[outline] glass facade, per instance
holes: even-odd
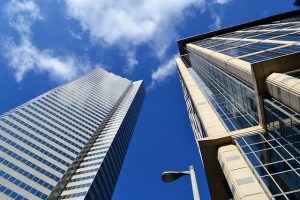
[[[213,64],[207,61],[201,57],[190,51],[189,53],[181,57],[182,59],[188,67],[188,70],[195,81],[201,90],[205,95],[218,116],[223,123],[225,127],[227,127],[228,131],[233,131],[253,126],[258,125],[258,119],[255,96],[253,89],[248,85],[237,79],[231,75],[221,70]]]
[[[289,43],[292,42],[300,42],[300,23],[295,21],[283,20],[271,24],[255,26],[250,28],[244,29],[234,32],[221,35],[204,40],[200,41],[194,42],[195,45],[215,51],[236,58],[252,63],[274,58],[289,54],[300,52],[300,44],[296,43]]]
[[[94,199],[110,199],[112,195],[133,130],[144,97],[144,89],[141,81],[133,82],[100,69],[96,69],[85,76],[50,91],[22,105],[11,111],[0,116],[0,197],[7,199],[35,199],[60,198],[65,199],[80,198],[84,199],[93,190]],[[96,187],[96,179],[102,183]]]
[[[274,199],[300,199],[300,139],[300,115],[294,112],[277,101],[273,99],[265,99],[264,102],[267,121],[267,132],[264,134],[257,134],[249,136],[237,138],[236,142],[242,153],[252,166],[257,176],[268,190]]]
[[[226,28],[201,35],[189,37],[178,41],[180,56],[177,60],[183,91],[189,114],[190,119],[200,152],[205,170],[212,199],[270,199],[281,200],[300,199],[300,116],[299,112],[300,92],[299,82],[300,74],[298,59],[300,52],[300,12],[297,10]],[[197,91],[197,85],[201,92]]]
[[[118,108],[114,113],[102,131],[99,137],[90,149],[84,159],[80,164],[75,173],[72,177],[69,183],[65,188],[61,195],[62,200],[63,199],[77,198],[82,197],[86,199],[111,199],[118,176],[120,172],[127,148],[128,147],[137,117],[136,112],[140,109],[144,94],[144,90],[139,90],[141,82],[133,83],[133,86],[124,98],[124,99]]]

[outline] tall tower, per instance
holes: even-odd
[[[300,79],[300,11],[294,11],[265,18],[255,21],[192,37],[183,39],[178,41],[180,56],[176,60],[187,108],[194,133],[200,151],[212,199],[300,199]]]
[[[99,68],[71,82],[56,88],[0,116],[0,199],[101,199],[111,199],[134,128],[143,100],[145,91],[141,81],[133,82]]]

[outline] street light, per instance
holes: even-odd
[[[197,184],[194,168],[195,167],[191,166],[189,167],[189,171],[175,172],[177,171],[167,171],[162,173],[161,177],[163,181],[163,182],[168,183],[176,180],[181,177],[186,175],[190,175],[191,179],[192,187],[193,192],[194,200],[200,200],[200,197]]]

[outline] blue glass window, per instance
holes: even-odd
[[[243,156],[246,158],[256,171],[259,179],[264,183],[264,187],[267,188],[275,199],[283,199],[287,197],[291,199],[298,197],[300,188],[300,153],[298,149],[298,145],[300,132],[297,126],[299,122],[298,118],[294,118],[295,114],[294,112],[275,100],[264,99],[264,104],[268,126],[267,127],[268,131],[263,134],[258,134],[237,138],[235,141]]]
[[[254,91],[247,84],[236,79],[230,75],[220,70],[211,63],[205,60],[192,52],[189,53],[189,54],[182,57],[182,58],[189,68],[188,69],[191,75],[199,87],[205,94],[216,113],[226,128],[230,131],[237,130],[248,127],[253,126],[258,124],[257,107],[252,105],[255,101]]]

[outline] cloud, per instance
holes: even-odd
[[[53,80],[60,81],[65,81],[70,80],[74,78],[79,74],[88,70],[91,68],[89,62],[83,59],[79,59],[72,55],[70,55],[59,57],[55,57],[52,50],[40,50],[33,46],[29,40],[23,38],[20,44],[16,44],[11,38],[7,40],[4,47],[5,51],[4,56],[9,62],[10,67],[12,68],[15,73],[16,81],[21,82],[25,74],[30,71],[41,72],[47,72]]]
[[[43,18],[38,7],[31,1],[21,1],[11,0],[5,7],[5,13],[8,19],[8,24],[19,32],[23,34],[29,34],[31,26],[35,21],[42,20]]]
[[[95,0],[66,0],[67,12],[68,16],[78,21],[83,29],[89,32],[92,39],[101,40],[110,45],[122,43],[128,43],[132,45],[137,45],[152,40],[156,33],[160,32],[163,29],[173,28],[177,25],[176,20],[180,19],[185,9],[191,6],[200,6],[205,2],[202,0],[154,0],[150,1],[146,0],[121,0],[117,1]]]
[[[67,16],[72,19],[78,21],[82,29],[88,33],[91,41],[103,45],[118,47],[125,52],[129,51],[134,52],[137,46],[144,45],[148,45],[153,49],[154,55],[160,58],[164,57],[166,51],[170,45],[177,37],[176,29],[185,17],[188,8],[201,8],[204,6],[205,0],[134,0],[117,0],[113,1],[101,0],[65,0]]]
[[[64,81],[71,80],[79,74],[88,70],[91,68],[91,64],[86,59],[77,57],[73,55],[54,56],[54,51],[50,49],[39,49],[32,44],[31,39],[31,26],[37,21],[43,19],[38,6],[34,2],[29,0],[25,1],[21,1],[11,0],[5,7],[5,12],[9,25],[16,30],[20,38],[17,44],[12,38],[6,38],[3,44],[3,56],[8,60],[9,66],[15,73],[16,81],[21,82],[25,74],[31,71],[38,72],[47,72],[53,80],[60,81]]]
[[[229,3],[233,1],[234,0],[214,0],[213,2],[208,4],[209,9],[209,13],[213,21],[213,22],[209,27],[211,31],[217,30],[222,28],[223,13],[221,7],[222,9],[222,6]],[[216,11],[219,10],[218,12]]]
[[[210,8],[209,11],[211,17],[213,21],[214,22],[210,25],[209,26],[210,30],[212,31],[216,30],[221,29],[222,25],[222,18],[221,14],[219,14],[212,8]]]
[[[157,84],[163,82],[170,77],[176,72],[176,67],[175,58],[179,56],[178,54],[175,54],[165,63],[161,65],[153,72],[152,72],[151,76],[152,80],[151,84],[147,89],[149,90],[155,88]]]
[[[215,0],[214,3],[223,5],[228,3],[232,1],[233,0]]]
[[[126,59],[127,57],[127,69],[126,67],[125,72],[130,73],[131,73],[136,65],[138,65],[139,62],[138,61],[136,58],[135,52],[134,51],[131,51],[127,52]]]
[[[77,33],[71,30],[69,30],[70,35],[74,38],[78,40],[81,40],[82,38],[82,37],[81,33]]]

